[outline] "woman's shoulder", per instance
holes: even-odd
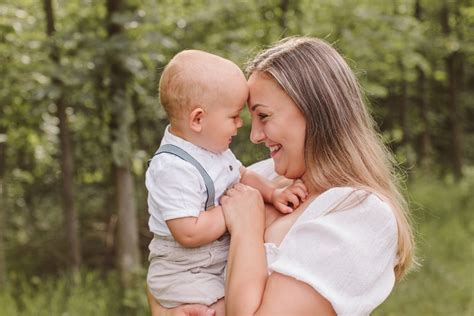
[[[372,191],[348,187],[338,187],[326,191],[315,199],[296,222],[280,245],[278,257],[269,267],[269,269],[300,280],[309,285],[331,302],[338,315],[367,315],[388,296],[393,287],[395,280],[394,268],[396,261],[397,239],[397,227],[395,218],[389,203]]]
[[[312,201],[305,211],[304,215],[308,219],[313,219],[317,217],[333,214],[342,215],[349,215],[351,212],[353,216],[364,216],[365,220],[382,220],[395,222],[395,218],[394,213],[390,204],[381,194],[369,189],[345,186],[331,188],[325,191]]]

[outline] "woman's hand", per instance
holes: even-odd
[[[181,305],[181,306],[169,309],[160,306],[156,308],[152,308],[151,316],[216,316],[215,310],[210,309],[207,305],[191,304]]]
[[[231,234],[238,232],[251,232],[259,234],[263,237],[265,215],[263,199],[259,191],[249,186],[239,183],[232,188],[226,191],[225,195],[220,200],[222,206],[227,228]]]
[[[183,305],[169,310],[169,315],[172,316],[213,316],[215,315],[215,311],[209,308],[208,306],[195,304],[186,304],[188,305]]]
[[[178,307],[169,309],[163,307],[156,301],[148,289],[147,292],[147,297],[151,312],[151,316],[215,316],[215,310],[211,309],[207,305],[194,304],[190,304],[182,305]]]

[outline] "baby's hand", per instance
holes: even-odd
[[[272,203],[276,209],[282,213],[290,213],[299,206],[301,202],[305,201],[307,194],[307,188],[301,180],[297,180],[293,183],[285,188],[275,189],[272,195]]]

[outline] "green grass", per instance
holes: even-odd
[[[460,184],[444,183],[430,179],[419,179],[409,186],[411,205],[417,236],[417,255],[422,266],[412,272],[398,285],[384,304],[373,315],[474,315],[473,285],[474,261],[473,255],[474,229],[474,178],[471,173]]]
[[[113,272],[105,276],[95,272],[85,272],[73,280],[68,276],[62,276],[43,280],[37,277],[29,279],[20,278],[9,282],[16,285],[0,292],[0,316],[86,316],[109,315],[149,315],[143,282],[127,292],[122,291],[117,275]]]
[[[474,171],[458,184],[429,179],[418,179],[409,185],[409,192],[414,220],[416,224],[418,255],[422,266],[409,274],[405,280],[398,284],[386,302],[373,313],[377,316],[408,315],[474,315],[473,282],[474,200]],[[69,276],[58,276],[54,278],[42,279],[35,277],[28,279],[12,276],[8,288],[0,292],[0,316],[74,316],[119,315],[149,315],[144,290],[144,282],[140,282],[134,289],[123,292],[116,274],[112,273],[105,275],[90,271],[82,273],[74,282]]]

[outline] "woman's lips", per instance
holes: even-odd
[[[282,147],[281,145],[272,145],[274,146],[269,146],[270,152],[272,158],[276,156],[279,152]]]

